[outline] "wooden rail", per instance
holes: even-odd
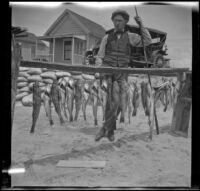
[[[98,73],[116,73],[135,74],[145,74],[161,76],[177,76],[178,73],[188,72],[189,70],[189,68],[123,68],[103,67],[88,66],[82,65],[71,65],[60,63],[52,62],[32,61],[22,60],[20,66],[27,67],[42,68],[46,68],[50,69],[59,70],[78,72],[82,72],[91,74]]]

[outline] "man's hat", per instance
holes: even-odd
[[[129,14],[124,10],[119,9],[115,11],[112,13],[112,15],[111,19],[113,20],[116,15],[120,15],[126,20],[127,20],[128,23],[129,19]]]

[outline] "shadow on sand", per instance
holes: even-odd
[[[146,142],[147,141],[146,138],[148,137],[149,133],[150,132],[145,132],[143,133],[131,135],[126,135],[118,139],[114,142],[108,143],[103,143],[96,146],[92,146],[88,148],[86,148],[82,150],[74,150],[73,147],[71,151],[67,153],[50,156],[40,159],[33,160],[31,159],[24,162],[24,166],[27,168],[28,168],[33,164],[43,165],[49,163],[55,165],[60,160],[67,160],[70,158],[74,158],[82,156],[86,156],[89,154],[94,154],[97,152],[102,150],[106,151],[115,151],[116,146],[117,147],[119,148],[123,145],[127,144],[128,142],[135,141],[141,141],[141,140]],[[174,134],[171,132],[170,131],[170,125],[166,125],[161,127],[160,128],[160,134],[167,133],[173,136],[177,137],[179,135]],[[85,133],[89,135],[93,135],[98,131],[98,127],[94,127],[96,128],[84,128],[80,131],[84,133]],[[156,131],[154,130],[153,134],[156,135]]]

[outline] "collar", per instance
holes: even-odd
[[[118,31],[115,30],[117,29],[114,29],[114,33],[117,34],[121,34],[125,32],[125,31],[124,27],[122,30]]]

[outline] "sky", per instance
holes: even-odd
[[[33,33],[38,36],[43,36],[44,34],[54,21],[62,14],[65,9],[69,9],[103,26],[107,30],[113,28],[113,24],[110,18],[113,11],[119,8],[126,10],[130,16],[129,24],[136,24],[134,17],[136,13],[133,5],[129,6],[104,8],[103,9],[87,7],[79,5],[73,4],[67,4],[57,7],[45,8],[41,7],[37,7],[21,6],[13,5],[12,8],[11,24],[14,26],[19,26],[28,28],[28,31]],[[138,5],[137,8],[139,16],[141,17],[145,26],[157,29],[163,31],[167,32],[169,39],[192,39],[192,11],[191,7],[187,7],[171,5]]]

